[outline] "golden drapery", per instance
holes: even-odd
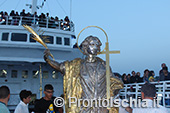
[[[80,109],[76,104],[71,104],[71,107],[69,107],[69,97],[76,97],[74,98],[79,99],[81,98],[82,88],[80,82],[80,73],[81,63],[82,59],[78,58],[77,58],[73,60],[69,62],[70,61],[66,61],[65,64],[65,73],[63,82],[64,92],[65,108],[66,113],[79,113]],[[115,78],[112,77],[110,78],[111,82],[110,80],[111,86],[110,84],[111,97],[114,97],[115,96],[113,92],[117,90],[118,89],[122,89],[123,87],[123,83],[119,80]],[[111,108],[109,111],[109,113],[118,113],[118,108]],[[75,100],[70,100],[73,101]]]

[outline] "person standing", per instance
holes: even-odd
[[[168,68],[167,67],[163,67],[162,72],[159,77],[159,80],[162,81],[170,80],[170,72],[168,72]]]
[[[150,70],[150,75],[149,80],[150,82],[154,82],[155,78],[154,79],[155,74],[153,70],[151,72]]]
[[[127,75],[124,73],[122,76],[122,80],[124,84],[128,84],[129,83],[127,79]]]
[[[167,67],[165,63],[162,63],[161,66],[162,68],[159,72],[159,77],[163,72],[163,68],[166,67]]]
[[[143,81],[143,77],[140,77],[141,73],[140,75],[140,72],[137,72],[136,76],[137,80],[137,83],[142,83]]]
[[[137,79],[135,71],[132,71],[131,73],[132,75],[130,79],[130,83],[137,83]]]
[[[147,69],[144,71],[143,80],[145,83],[149,83],[149,76],[150,78],[149,73],[150,71]]]
[[[19,95],[21,100],[19,104],[17,106],[14,112],[15,113],[29,113],[28,106],[29,102],[30,104],[32,92],[31,91],[23,90],[22,90]]]
[[[8,102],[10,98],[10,91],[8,87],[6,86],[1,86],[0,89],[0,113],[10,113],[8,108],[7,107]]]
[[[51,84],[46,84],[44,88],[44,92],[45,96],[40,99],[36,102],[35,103],[35,108],[34,109],[35,113],[57,113],[58,112],[58,108],[54,105],[53,100],[54,100],[53,95],[54,92],[53,87]]]
[[[130,83],[130,81],[131,75],[129,73],[127,76],[127,82]]]
[[[158,107],[154,106],[154,103],[156,106],[156,102],[155,104],[153,100],[156,96],[156,88],[154,84],[146,83],[142,86],[141,91],[142,100],[145,100],[145,103],[147,100],[147,107],[144,107],[140,106],[142,107],[133,108],[133,113],[168,113],[167,107],[166,109],[164,106],[158,105]],[[142,103],[141,104],[142,106]]]

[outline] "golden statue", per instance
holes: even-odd
[[[81,104],[79,108],[76,104],[72,104],[70,108],[69,103],[69,99],[70,97],[74,97],[77,99],[83,99],[81,100],[88,99],[96,99],[100,98],[101,99],[105,99],[109,97],[109,96],[114,97],[119,93],[119,90],[123,88],[123,84],[121,80],[120,80],[112,74],[110,67],[108,69],[106,63],[106,62],[96,56],[100,52],[100,48],[102,44],[98,38],[93,36],[89,36],[81,43],[82,47],[82,51],[84,55],[86,55],[85,59],[83,59],[77,58],[71,61],[67,61],[60,63],[49,58],[51,57],[48,56],[52,56],[49,49],[47,48],[44,53],[44,59],[50,66],[59,71],[64,75],[64,80],[63,84],[64,90],[65,109],[66,113],[114,113],[118,113],[118,108],[111,107],[108,111],[108,107],[91,106],[85,107]],[[105,75],[108,70],[109,74],[109,77]],[[106,57],[109,53],[109,51],[105,51],[106,55]],[[107,91],[109,88],[109,92]],[[109,85],[109,87],[106,86]],[[36,34],[35,37],[36,39]]]

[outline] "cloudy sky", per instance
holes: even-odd
[[[154,70],[157,76],[160,68],[161,63],[165,62],[170,67],[170,8],[170,0],[72,0],[72,8],[70,8],[70,0],[46,0],[43,8],[38,11],[39,15],[41,12],[45,13],[49,12],[51,16],[57,16],[62,20],[67,14],[75,24],[75,35],[77,36],[80,31],[85,27],[91,25],[96,25],[104,29],[107,33],[109,37],[110,50],[120,50],[122,54],[110,55],[110,64],[114,72],[125,73],[129,73],[133,70],[141,72],[142,76],[145,69]],[[24,8],[28,13],[30,10],[25,4],[31,3],[31,0],[0,0],[0,10],[3,10],[9,12],[14,9],[19,12]],[[105,36],[100,30],[96,29],[88,29],[82,33],[80,41],[85,37],[89,35],[93,35],[97,36],[102,40],[103,44],[102,48],[104,48]],[[43,0],[38,0],[38,5],[42,4]],[[101,55],[102,58],[105,58],[104,55]],[[73,39],[73,44],[75,41]]]

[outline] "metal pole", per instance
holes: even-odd
[[[42,72],[41,63],[40,65],[40,71],[39,76],[40,74],[40,90],[39,88],[40,92],[40,98],[42,98],[42,93],[43,89],[42,88]]]
[[[32,6],[31,10],[32,8],[31,13],[34,14],[37,10],[37,0],[32,0]]]
[[[71,23],[72,15],[72,0],[70,0],[70,21]]]
[[[166,85],[164,81],[163,83],[163,105],[165,108],[165,85]]]

